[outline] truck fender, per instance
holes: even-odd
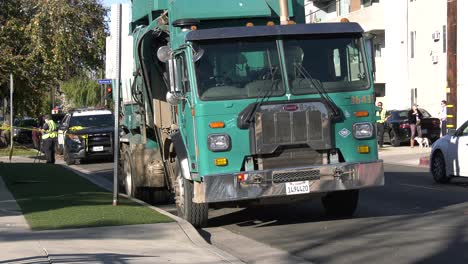
[[[181,168],[181,172],[184,178],[188,180],[192,180],[190,170],[188,157],[184,141],[180,132],[175,132],[171,137],[172,142],[173,142],[176,153],[180,163]]]

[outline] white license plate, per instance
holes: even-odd
[[[93,146],[92,149],[92,151],[97,151],[95,152],[99,151],[103,151],[104,149],[104,147],[102,146]]]
[[[302,194],[309,193],[309,181],[302,181],[298,182],[290,182],[286,183],[286,194],[289,195]]]

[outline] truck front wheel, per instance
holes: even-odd
[[[194,195],[194,191],[193,182],[184,178],[181,169],[179,161],[176,159],[175,173],[176,177],[176,204],[179,217],[181,217],[191,223],[194,227],[198,228],[206,226],[208,217],[208,203],[194,203],[192,199]]]
[[[322,197],[322,204],[325,210],[327,215],[333,217],[351,217],[354,213],[357,207],[358,202],[359,198],[359,190],[347,190],[345,191],[339,191],[331,192],[326,195]]]

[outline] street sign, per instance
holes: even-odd
[[[112,79],[98,79],[98,84],[112,84]]]

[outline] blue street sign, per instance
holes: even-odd
[[[98,79],[98,84],[112,84],[112,79]]]

